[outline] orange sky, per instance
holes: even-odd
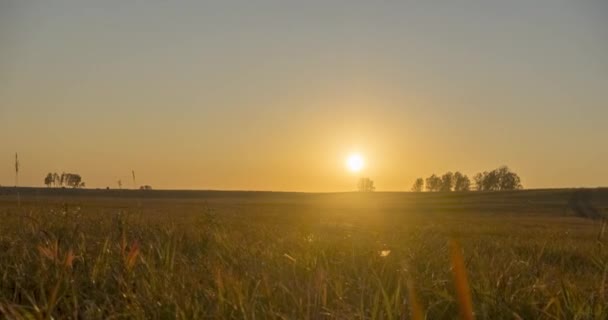
[[[354,189],[358,176],[370,176],[380,190],[408,190],[416,177],[458,170],[470,175],[505,164],[520,174],[525,187],[567,187],[608,185],[608,148],[603,147],[608,133],[605,91],[608,86],[608,28],[605,4],[546,3],[531,8],[526,0],[490,5],[470,0],[466,5],[372,3],[352,1],[288,3],[270,1],[171,5],[165,2],[106,2],[93,5],[59,1],[53,4],[10,1],[0,4],[0,185],[14,185],[14,153],[18,151],[21,161],[20,184],[40,187],[47,172],[79,172],[89,187],[116,187],[119,178],[127,188],[131,186],[131,169],[136,171],[138,185],[149,184],[155,188],[317,191],[344,191]],[[345,169],[345,158],[352,152],[360,152],[367,161],[363,172],[355,174]]]

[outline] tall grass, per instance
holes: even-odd
[[[3,202],[0,212],[0,315],[10,319],[86,318],[177,319],[224,318],[251,319],[473,319],[604,319],[608,317],[608,303],[605,292],[608,256],[598,235],[599,226],[581,219],[543,217],[494,219],[460,213],[456,215],[387,214],[300,207],[288,213],[270,204],[242,205],[237,201],[202,208],[200,204],[150,202],[135,213],[122,203],[107,201],[73,202],[66,205],[50,202],[42,205],[26,202],[20,211]]]

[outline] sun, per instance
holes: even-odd
[[[346,165],[348,169],[352,172],[359,172],[364,168],[365,164],[364,160],[362,156],[358,154],[352,154],[347,157],[346,161]]]

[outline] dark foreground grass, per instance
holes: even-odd
[[[170,319],[223,318],[254,319],[454,319],[468,299],[457,292],[470,292],[474,318],[481,319],[608,319],[608,298],[606,290],[608,254],[600,223],[572,216],[567,208],[544,210],[532,207],[504,210],[505,201],[497,202],[498,213],[489,202],[478,211],[471,209],[419,207],[387,196],[337,195],[333,198],[296,199],[279,195],[272,198],[231,198],[196,200],[53,198],[26,198],[19,209],[7,198],[0,205],[0,316],[7,318],[105,319],[110,318]]]

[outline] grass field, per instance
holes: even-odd
[[[582,216],[573,201],[576,190],[542,190],[484,193],[380,193],[306,194],[290,193],[20,189],[20,207],[11,188],[0,189],[0,316],[8,318],[59,319],[141,318],[162,319],[227,318],[250,319],[408,319],[420,316],[429,319],[457,319],[460,308],[467,300],[461,277],[465,274],[476,319],[608,319],[608,253],[601,220]],[[602,214],[608,212],[608,189],[589,190],[584,205]],[[462,256],[466,270],[458,269],[458,258]]]

